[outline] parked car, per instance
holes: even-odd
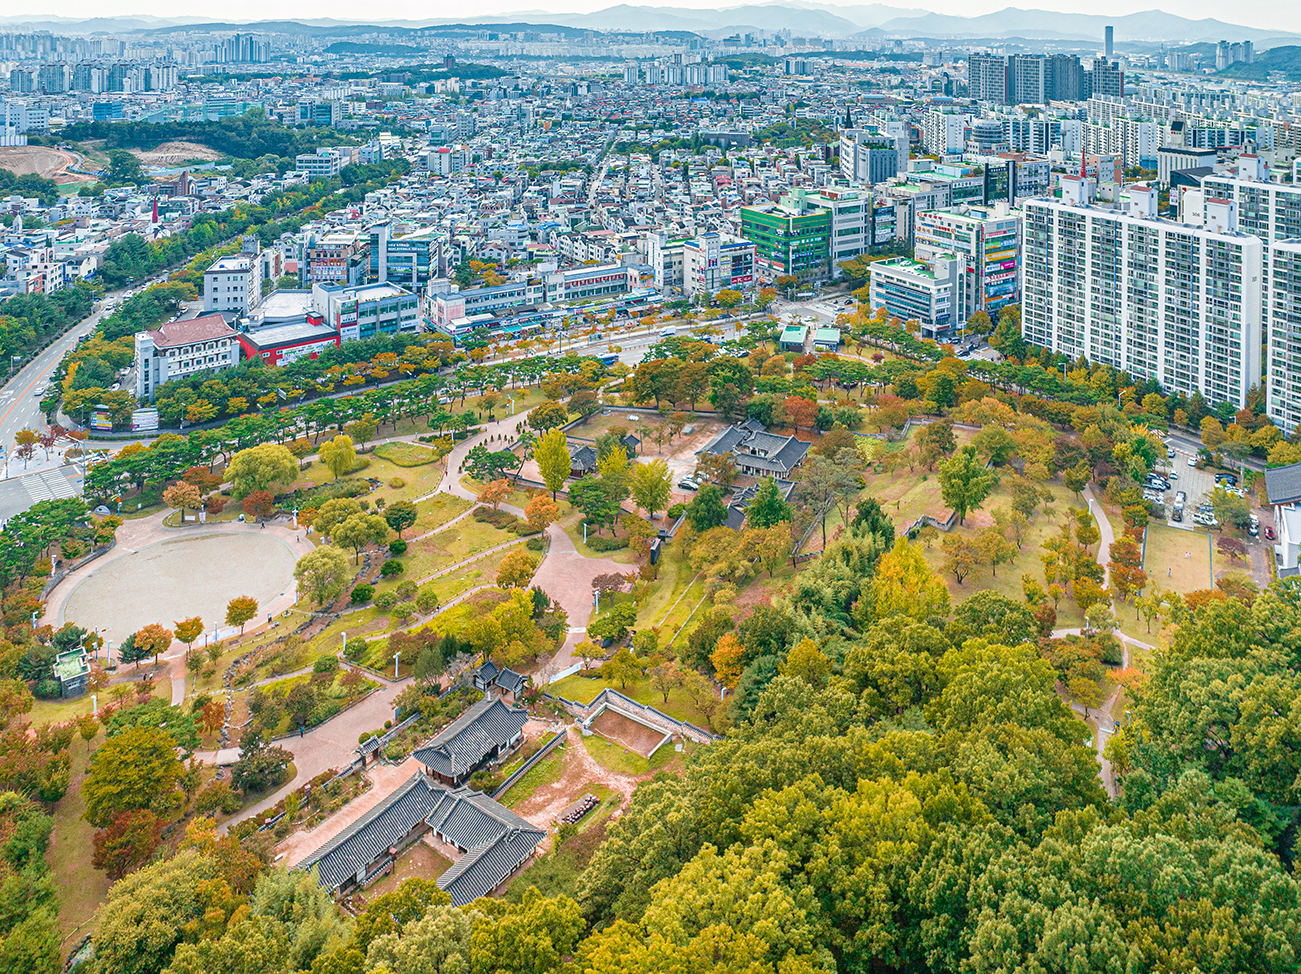
[[[1171,516],[1171,520],[1178,522],[1183,522],[1183,506],[1176,506],[1172,511]]]
[[[1197,467],[1198,461],[1195,456],[1189,456],[1187,463],[1189,467]]]
[[[698,490],[699,486],[696,482],[688,477],[681,480],[678,485],[679,488],[685,490],[694,491]]]
[[[1273,528],[1269,526],[1265,526],[1264,531],[1266,539],[1272,541],[1276,540],[1276,534]]]
[[[1187,496],[1185,491],[1179,490],[1175,495],[1175,503],[1181,505],[1186,504]]]

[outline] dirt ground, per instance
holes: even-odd
[[[591,729],[598,734],[647,758],[653,750],[666,735],[610,709],[605,709],[592,721]]]
[[[67,167],[76,163],[76,157],[65,151],[43,146],[0,146],[0,168],[10,170],[17,175],[36,174],[63,183],[80,181],[88,178],[80,175],[66,172]]]
[[[169,141],[149,150],[130,149],[145,165],[160,166],[176,166],[193,160],[212,161],[220,158],[221,154],[207,146],[192,142],[182,141]]]
[[[538,827],[549,829],[557,816],[574,801],[590,790],[590,784],[598,783],[629,797],[639,781],[648,776],[630,776],[608,770],[592,759],[583,745],[578,731],[570,727],[564,744],[565,766],[557,781],[540,787],[527,801],[514,809],[515,813]]]

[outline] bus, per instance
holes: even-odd
[[[598,359],[604,367],[610,367],[619,361],[619,355],[616,353],[610,353],[598,357]]]

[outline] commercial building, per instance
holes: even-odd
[[[1210,403],[1227,401],[1240,408],[1261,374],[1262,241],[1238,230],[1237,205],[1227,200],[1206,200],[1204,225],[1181,224],[1156,217],[1156,187],[1133,186],[1115,207],[1092,204],[1092,183],[1074,176],[1062,178],[1062,199],[1028,200],[1024,209],[1022,332],[1027,341],[1067,355],[1109,364],[1135,377],[1157,379],[1168,392],[1199,393]]]
[[[338,347],[341,343],[339,331],[327,325],[317,316],[307,315],[296,320],[239,332],[236,338],[247,359],[260,358],[269,365],[278,366],[287,365],[301,358],[315,358],[326,349]]]
[[[684,243],[684,289],[691,295],[711,295],[724,288],[741,291],[750,290],[754,286],[756,248],[753,242],[742,240],[728,240],[715,233],[708,233]]]
[[[922,337],[948,340],[965,317],[962,303],[961,262],[955,254],[937,255],[928,263],[902,257],[873,262],[869,287],[869,299],[872,309],[885,307],[891,315],[905,321],[918,321]]]
[[[1198,149],[1182,147],[1158,147],[1157,152],[1158,172],[1157,183],[1160,188],[1167,189],[1171,186],[1171,173],[1207,167],[1212,167],[1216,164],[1217,154],[1214,149]]]
[[[418,292],[433,278],[441,276],[442,244],[442,232],[433,227],[394,237],[391,224],[383,223],[370,228],[368,244],[368,279],[373,282],[390,282]]]
[[[135,337],[136,397],[152,401],[157,389],[171,379],[206,371],[218,371],[234,367],[239,362],[239,346],[236,333],[225,321],[221,314],[213,313],[190,319],[166,323],[154,330],[137,333]]]
[[[370,235],[351,230],[340,230],[309,240],[306,250],[306,266],[305,284],[312,285],[318,283],[349,284],[360,284],[369,254]]]
[[[295,159],[296,169],[313,178],[332,179],[338,177],[344,163],[339,152],[334,149],[322,147],[311,153],[298,154]]]
[[[246,314],[260,302],[262,295],[262,262],[257,256],[243,253],[219,258],[204,273],[204,312],[225,312],[239,315]]]
[[[987,207],[966,207],[952,211],[929,211],[918,214],[914,235],[916,258],[930,264],[951,255],[958,259],[960,266],[959,283],[961,290],[957,304],[965,313],[964,319],[979,310],[984,310],[996,320],[1000,309],[1018,300],[1020,241],[1020,215],[1011,212],[1005,202]]]
[[[337,127],[343,117],[343,107],[340,101],[332,99],[303,99],[298,102],[297,109],[297,121],[301,124],[305,124],[318,127]]]
[[[412,333],[420,329],[419,299],[416,294],[392,283],[356,285],[325,284],[317,283],[312,288],[312,309],[326,325],[338,332],[341,342],[370,338],[380,334]]]
[[[741,207],[742,236],[756,245],[756,265],[761,275],[769,279],[784,275],[799,275],[811,277],[825,277],[829,271],[832,214],[829,210],[808,204],[799,197],[787,197],[779,204]]]
[[[851,183],[871,185],[884,182],[899,173],[899,154],[898,147],[894,140],[887,140],[879,134],[862,129],[845,129],[840,132],[839,145],[839,162],[841,171]]]

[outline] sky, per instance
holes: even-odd
[[[504,15],[525,12],[531,20],[544,18],[547,12],[589,12],[614,6],[620,0],[555,0],[551,3],[540,3],[536,0],[479,0],[471,6],[414,4],[407,0],[371,0],[361,6],[353,0],[228,0],[217,8],[178,8],[174,2],[159,0],[6,0],[2,8],[6,19],[16,15],[77,18],[142,15],[159,17],[198,16],[232,22],[280,19],[333,18],[353,23],[364,20],[415,20]],[[1253,0],[1226,5],[1220,0],[1183,0],[1158,5],[1149,0],[1137,0],[1131,3],[1109,3],[1106,11],[1119,15],[1157,8],[1191,19],[1212,17],[1223,21],[1266,29],[1301,30],[1301,6]],[[928,11],[969,16],[997,11],[1012,5],[1006,0],[929,0],[915,8],[919,14]],[[1015,5],[1025,8],[1096,14],[1101,12],[1095,0],[1062,0],[1043,2],[1020,0]],[[726,9],[738,3],[719,4],[710,0],[645,0],[644,5],[683,8]],[[889,7],[913,8],[909,0],[888,3]],[[828,2],[828,8],[844,5]]]

